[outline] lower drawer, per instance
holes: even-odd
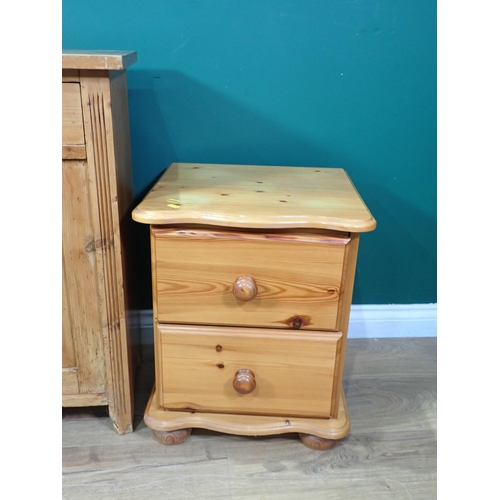
[[[160,407],[171,410],[191,410],[209,412],[291,416],[330,417],[334,372],[338,341],[343,334],[336,332],[279,330],[267,329],[223,327],[204,327],[158,324],[156,362],[160,364],[159,376],[161,383],[157,385]]]

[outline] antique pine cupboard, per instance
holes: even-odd
[[[155,352],[155,385],[145,415],[145,421],[159,441],[168,444],[180,443],[189,436],[193,427],[243,435],[264,435],[297,432],[305,445],[317,449],[327,449],[349,432],[350,424],[342,383],[342,376],[359,238],[359,233],[374,230],[376,223],[344,170],[335,168],[289,167],[173,163],[132,213],[134,221],[150,224]]]
[[[131,237],[133,223],[129,223],[133,197],[127,97],[127,82],[125,69],[137,60],[136,52],[100,51],[63,51],[62,58],[62,257],[63,261],[62,304],[62,407],[107,405],[116,431],[121,434],[132,431],[133,420],[133,383],[138,325],[130,310],[131,283],[126,279],[132,275],[127,271],[134,243]]]

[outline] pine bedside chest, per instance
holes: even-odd
[[[225,433],[254,436],[297,432],[304,444],[314,449],[328,449],[349,432],[350,424],[342,383],[342,376],[359,238],[359,233],[374,230],[376,223],[344,170],[336,168],[288,167],[173,163],[131,215],[136,222],[150,224],[152,271],[155,357],[155,386],[145,413],[145,421],[159,441],[166,444],[180,443],[190,435],[192,428],[203,428]]]

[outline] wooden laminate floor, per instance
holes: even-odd
[[[62,499],[160,499],[178,500],[197,499],[322,500],[435,499],[437,495],[436,392],[436,338],[403,338],[399,339],[352,339],[348,341],[344,375],[344,386],[351,419],[351,433],[330,450],[321,453],[305,447],[295,434],[253,438],[220,434],[210,431],[194,429],[190,438],[178,446],[164,446],[154,440],[142,417],[153,381],[152,350],[144,348],[143,361],[138,373],[135,432],[119,437],[114,431],[105,409],[63,409],[62,428]]]

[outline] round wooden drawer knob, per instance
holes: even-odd
[[[252,392],[256,387],[256,382],[254,374],[250,369],[241,369],[236,372],[233,382],[233,387],[235,391],[241,394],[248,394]]]
[[[241,301],[249,301],[253,300],[256,296],[258,292],[257,285],[253,277],[249,276],[239,276],[236,280],[233,286],[233,294],[235,298]]]

